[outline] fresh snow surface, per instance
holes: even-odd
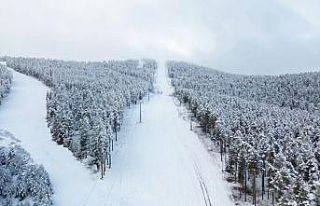
[[[196,206],[207,205],[223,206],[234,205],[230,197],[231,193],[222,177],[220,165],[209,154],[195,133],[190,130],[189,123],[180,118],[173,100],[170,95],[172,90],[167,81],[164,65],[160,64],[156,93],[149,98],[145,99],[142,105],[142,123],[138,123],[139,114],[137,105],[125,112],[125,117],[114,152],[112,169],[108,171],[105,179],[100,180],[98,174],[93,174],[74,158],[67,149],[57,145],[51,139],[50,133],[45,120],[46,111],[46,102],[45,98],[48,88],[35,79],[13,71],[14,79],[12,91],[0,107],[0,127],[9,131],[21,140],[21,144],[31,155],[35,162],[43,164],[50,175],[55,191],[54,200],[56,205],[74,206],[85,205],[153,206],[151,205],[185,206],[192,205]]]

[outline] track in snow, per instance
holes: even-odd
[[[195,134],[189,130],[189,123],[178,117],[177,109],[171,96],[171,88],[167,83],[164,65],[160,65],[157,83],[159,92],[151,96],[150,101],[146,100],[142,106],[143,111],[141,124],[138,123],[138,107],[133,107],[126,112],[125,118],[113,156],[113,166],[102,182],[96,175],[92,175],[80,162],[76,160],[68,150],[51,141],[51,137],[45,121],[45,98],[48,88],[33,78],[14,72],[14,78],[13,87],[11,92],[0,108],[0,127],[8,130],[21,140],[21,145],[29,152],[36,162],[44,164],[53,182],[56,193],[54,197],[56,205],[120,205],[136,206],[167,205],[197,206],[206,205],[227,206],[233,204],[230,198],[230,192],[223,179],[219,167],[213,160]]]

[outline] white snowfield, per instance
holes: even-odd
[[[151,206],[155,205],[164,206],[197,206],[206,205],[223,206],[234,205],[230,197],[231,193],[222,177],[220,165],[208,154],[206,149],[196,135],[190,129],[189,123],[178,117],[177,109],[171,96],[171,88],[167,82],[164,65],[160,65],[157,84],[159,92],[151,96],[150,101],[146,100],[142,106],[142,123],[138,123],[139,114],[137,105],[126,112],[124,121],[114,153],[112,169],[108,171],[105,179],[100,180],[96,174],[92,174],[78,161],[72,155],[66,148],[57,145],[51,140],[51,136],[45,120],[46,110],[46,94],[48,88],[35,79],[13,71],[14,79],[12,91],[0,107],[0,127],[9,131],[21,140],[21,144],[31,155],[35,162],[43,164],[50,176],[55,190],[54,201],[55,205],[72,206],[89,205],[96,206],[103,205],[110,206],[114,205],[125,206]]]

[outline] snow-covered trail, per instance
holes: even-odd
[[[0,107],[0,129],[4,129],[10,132],[21,141],[21,146],[28,151],[35,162],[43,164],[49,175],[55,189],[54,201],[55,205],[64,205],[68,206],[77,205],[81,205],[85,197],[79,197],[79,195],[90,193],[90,186],[94,184],[95,179],[83,165],[73,157],[72,153],[62,146],[59,146],[51,140],[51,135],[46,122],[46,95],[48,88],[42,83],[35,79],[11,70],[13,74],[13,83],[11,91],[8,96],[4,99],[3,103]]]
[[[114,165],[104,181],[107,184],[101,184],[97,185],[93,193],[103,191],[102,187],[106,187],[106,193],[104,205],[116,206],[125,205],[149,206],[153,205],[192,206],[210,205],[221,206],[233,205],[229,195],[230,193],[222,177],[221,170],[208,153],[205,148],[196,135],[190,131],[189,123],[178,117],[177,108],[170,94],[172,89],[167,81],[165,65],[160,64],[159,67],[157,82],[157,90],[163,93],[154,95],[142,105],[142,124],[138,123],[138,109],[133,109],[134,112],[130,118],[126,118],[121,134],[121,141],[118,143],[122,146],[114,158]]]
[[[46,112],[46,93],[49,89],[34,78],[12,71],[14,76],[12,91],[0,107],[0,128],[8,130],[21,140],[21,144],[31,155],[35,162],[43,164],[49,173],[55,189],[54,201],[56,205],[69,206],[89,205],[96,206],[104,205],[109,206],[154,206],[158,205],[179,206],[195,206],[208,205],[222,206],[234,205],[229,197],[230,192],[222,178],[219,166],[214,161],[196,135],[189,130],[189,123],[180,118],[171,95],[171,88],[167,82],[164,65],[160,64],[156,90],[163,92],[151,96],[150,101],[146,99],[142,106],[142,123],[137,123],[139,118],[138,105],[126,111],[124,123],[119,134],[119,139],[113,155],[113,168],[108,172],[104,180],[100,180],[97,175],[92,174],[78,161],[72,155],[66,148],[59,146],[51,140],[51,136],[45,120]]]

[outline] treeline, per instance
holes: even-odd
[[[6,96],[9,92],[12,82],[12,75],[11,73],[4,65],[0,64],[0,104],[1,106],[1,102],[2,98]]]
[[[42,166],[35,164],[26,151],[20,146],[15,144],[11,144],[4,146],[3,142],[10,137],[6,136],[7,132],[0,130],[0,205],[6,206],[27,205],[34,205],[49,206],[53,204],[52,199],[53,189],[48,174]]]
[[[288,107],[291,109],[299,109],[306,110],[310,112],[319,111],[320,105],[320,72],[310,72],[298,74],[288,74],[276,76],[260,76],[250,75],[252,76],[230,74],[207,68],[195,65],[191,65],[183,62],[179,62],[180,65],[179,70],[181,73],[186,72],[190,72],[190,67],[199,71],[194,75],[202,79],[201,83],[194,82],[194,86],[200,89],[207,89],[208,87],[215,90],[219,95],[236,96],[244,100],[255,101],[275,105],[281,107]],[[173,68],[173,73],[177,70]]]
[[[48,124],[51,130],[53,140],[71,150],[76,157],[86,162],[90,165],[95,165],[97,170],[101,172],[101,178],[105,173],[106,167],[111,167],[111,152],[113,149],[113,144],[117,139],[117,134],[122,123],[123,113],[126,107],[136,103],[145,95],[153,90],[153,80],[157,65],[155,61],[147,59],[143,60],[141,65],[138,60],[98,62],[82,62],[29,58],[17,58],[5,57],[8,66],[22,73],[36,77],[42,81],[52,89],[47,96],[47,116]]]
[[[175,89],[175,96],[190,109],[193,115],[193,119],[198,122],[203,130],[218,146],[225,171],[229,174],[229,181],[233,181],[239,185],[236,189],[235,196],[236,200],[250,200],[254,204],[273,203],[279,205],[320,205],[319,179],[320,153],[320,141],[319,91],[320,77],[319,72],[276,76],[249,76],[229,74],[198,66],[181,62],[168,62],[169,75],[172,79],[172,84]]]

